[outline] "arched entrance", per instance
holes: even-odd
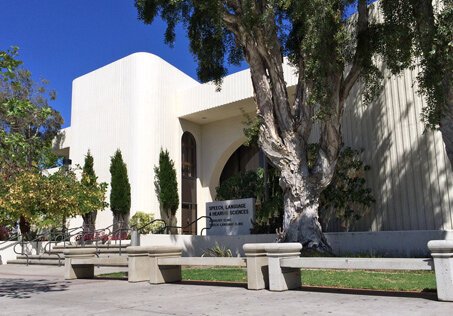
[[[197,232],[197,227],[195,223],[185,228],[188,224],[196,220],[197,216],[197,194],[196,187],[197,175],[196,142],[194,136],[188,132],[184,132],[181,142],[181,166],[182,182],[181,180],[182,192],[181,219],[183,228],[182,233],[195,235]]]
[[[255,170],[259,167],[264,167],[265,158],[264,154],[259,149],[257,146],[249,146],[241,145],[230,157],[226,163],[224,167],[220,176],[219,182],[220,184],[229,178],[241,172]]]

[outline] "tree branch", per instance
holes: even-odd
[[[358,9],[357,32],[357,44],[355,54],[353,60],[351,69],[345,79],[343,80],[340,95],[340,101],[345,100],[349,94],[352,88],[355,84],[359,78],[362,70],[363,54],[363,50],[366,49],[367,39],[363,37],[368,29],[369,16],[368,15],[367,0],[358,0]]]

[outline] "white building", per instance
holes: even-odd
[[[75,79],[73,85],[71,126],[65,129],[65,137],[59,152],[71,159],[73,164],[83,165],[85,155],[90,149],[95,161],[95,169],[100,181],[110,182],[110,157],[119,148],[128,167],[132,198],[131,215],[138,211],[152,212],[159,218],[159,206],[154,189],[154,166],[158,164],[160,148],[167,149],[176,165],[181,204],[177,214],[179,224],[205,214],[205,203],[213,200],[223,170],[229,159],[244,142],[243,127],[244,113],[255,113],[253,91],[249,71],[245,70],[225,77],[220,93],[213,84],[201,84],[155,55],[147,53],[136,53]],[[343,131],[345,145],[364,150],[364,161],[372,167],[366,178],[377,201],[368,215],[355,225],[354,230],[363,231],[453,230],[453,181],[452,172],[439,132],[425,131],[419,115],[425,101],[418,96],[414,85],[417,72],[408,70],[401,76],[387,78],[381,95],[372,105],[361,105],[358,88],[352,91],[344,116]],[[97,226],[104,227],[112,223],[112,214],[109,209],[98,213]],[[290,91],[297,81],[290,66],[285,66],[285,77]],[[242,165],[253,164],[259,157],[243,157]],[[198,234],[203,227],[200,223],[197,228]],[[240,159],[240,152],[234,155]],[[78,226],[82,219],[76,219]]]

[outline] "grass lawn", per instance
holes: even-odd
[[[399,271],[395,272],[365,271],[358,270],[354,271],[348,270],[302,270],[302,282],[305,286],[349,288],[356,289],[366,289],[396,291],[434,291],[436,287],[434,272],[428,271]],[[194,268],[184,267],[182,271],[182,280],[205,281],[247,282],[245,269],[237,268]],[[102,275],[99,277],[118,278],[126,278],[126,273],[115,273]]]

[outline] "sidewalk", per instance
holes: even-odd
[[[437,302],[435,293],[419,294],[401,294],[366,291],[343,291],[327,289],[313,288],[278,293],[265,290],[259,291],[249,291],[241,284],[218,284],[195,282],[186,282],[175,284],[151,285],[145,282],[139,283],[129,283],[123,280],[77,280],[67,281],[63,279],[63,267],[0,265],[0,315],[75,315],[262,315],[399,315],[449,315],[453,309],[453,303]],[[97,271],[104,273],[118,268],[103,269]]]

